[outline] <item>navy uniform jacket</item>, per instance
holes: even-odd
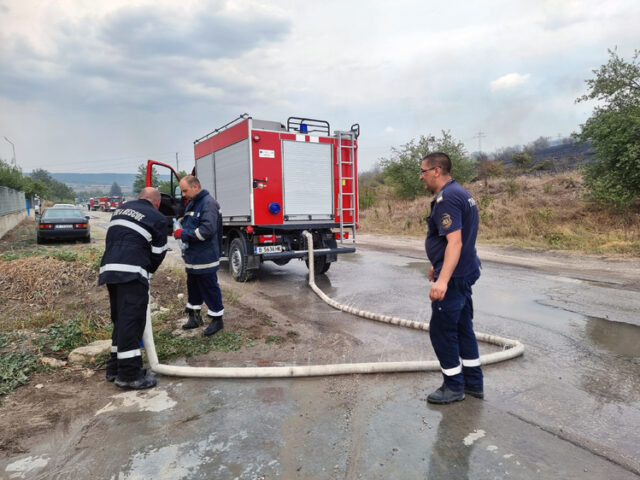
[[[218,271],[222,241],[222,218],[218,202],[211,196],[207,190],[202,190],[187,204],[182,222],[182,230],[181,239],[184,245],[183,255],[187,272],[193,274],[204,274]]]
[[[478,208],[474,199],[467,191],[454,180],[450,180],[441,190],[431,202],[431,211],[428,221],[428,231],[425,243],[427,255],[434,269],[435,279],[437,279],[442,268],[447,241],[446,235],[461,229],[462,248],[457,266],[452,274],[452,278],[478,274],[481,263],[477,255],[475,246],[479,223]]]
[[[165,216],[153,207],[152,203],[145,199],[140,199],[127,202],[114,211],[107,231],[105,252],[102,258],[99,277],[99,284],[112,283],[123,283],[138,280],[148,285],[148,280],[157,269],[165,257],[167,246],[167,222]]]

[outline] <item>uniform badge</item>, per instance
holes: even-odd
[[[441,224],[442,228],[446,230],[450,228],[452,224],[452,220],[450,215],[448,213],[444,213],[441,217]]]

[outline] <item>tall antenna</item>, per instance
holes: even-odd
[[[482,153],[481,143],[481,139],[484,137],[486,137],[486,135],[484,132],[480,131],[472,138],[478,138],[479,150],[480,153]]]

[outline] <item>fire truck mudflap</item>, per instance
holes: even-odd
[[[349,130],[331,132],[329,122],[299,117],[289,117],[286,126],[279,122],[258,120],[244,114],[235,120],[194,141],[195,165],[194,172],[203,187],[213,195],[221,206],[223,225],[223,254],[229,262],[229,269],[235,279],[241,281],[249,280],[265,260],[284,265],[294,258],[305,259],[308,265],[308,249],[304,230],[312,234],[315,252],[314,265],[316,275],[325,273],[340,254],[356,252],[354,246],[344,246],[345,240],[354,243],[358,224],[357,151],[359,125],[355,124]],[[180,179],[170,166],[149,160],[147,174],[147,186],[151,180],[151,168],[155,165],[171,168],[171,194],[164,194],[160,208],[168,218],[180,216],[184,208],[177,183]]]

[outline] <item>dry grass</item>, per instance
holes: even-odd
[[[630,256],[640,256],[640,213],[636,211],[620,214],[595,205],[584,199],[585,192],[579,173],[568,173],[554,176],[502,178],[465,185],[478,203],[481,219],[478,243],[525,247],[562,249],[603,254],[620,254]],[[363,232],[389,234],[398,234],[421,237],[426,233],[426,218],[429,212],[430,196],[411,201],[393,200],[389,191],[382,191],[373,207],[360,212],[360,224]]]

